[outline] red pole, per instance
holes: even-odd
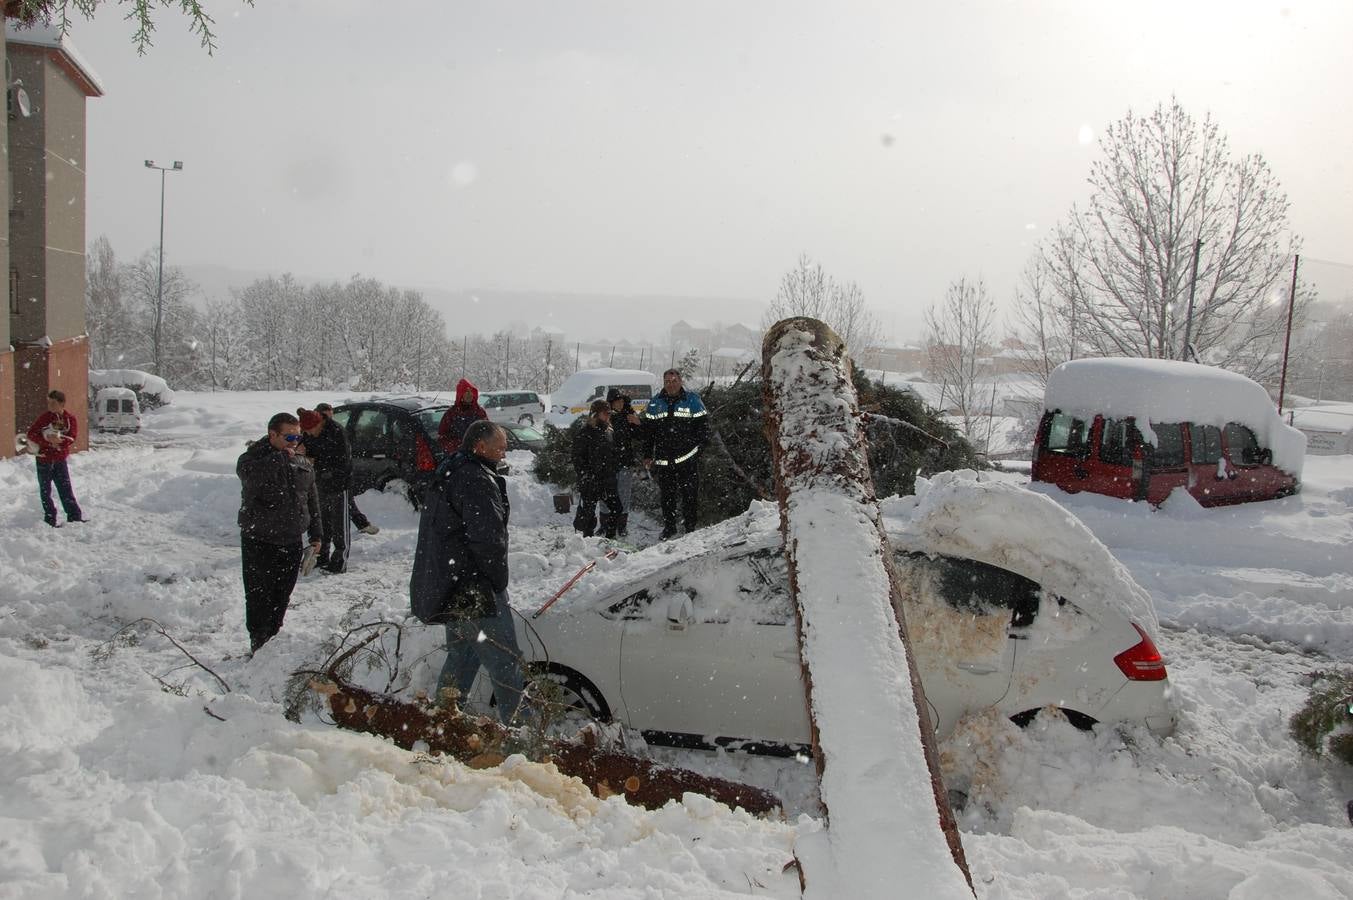
[[[1299,254],[1295,254],[1294,258],[1290,291],[1285,343],[1280,381],[1280,390],[1278,400],[1278,411],[1281,416],[1283,406],[1287,368],[1296,292],[1298,266],[1299,262]]]

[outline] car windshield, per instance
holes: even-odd
[[[518,439],[528,442],[540,441],[544,441],[544,436],[540,431],[533,427],[527,426],[515,426],[510,429]]]

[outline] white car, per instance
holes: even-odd
[[[795,751],[811,742],[785,557],[777,529],[742,529],[726,523],[633,555],[624,568],[590,574],[604,582],[577,598],[562,599],[536,618],[525,610],[517,632],[524,655],[562,687],[564,701],[603,721],[614,719],[642,732],[650,742],[692,747],[732,746],[769,751]],[[1136,722],[1161,735],[1174,729],[1165,665],[1146,631],[1126,613],[1146,597],[1120,566],[1109,575],[1129,578],[1122,598],[1077,593],[1073,601],[1018,571],[959,556],[927,552],[922,529],[892,535],[911,642],[937,735],[944,738],[964,715],[991,708],[1023,725],[1045,707],[1056,707],[1080,728],[1099,722]],[[1042,530],[1025,532],[1028,541],[1058,539]],[[1075,541],[1095,539],[1076,521]],[[1049,499],[1023,490],[1034,505]],[[1145,620],[1156,627],[1147,601]],[[630,582],[626,568],[643,576]]]
[[[534,426],[538,422],[542,422],[546,407],[537,393],[530,391],[482,391],[478,398],[488,417],[493,421]]]

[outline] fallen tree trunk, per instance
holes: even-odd
[[[333,668],[311,681],[312,690],[325,695],[336,725],[349,730],[383,736],[408,751],[421,743],[429,752],[447,754],[477,769],[497,765],[525,739],[520,729],[514,733],[497,722],[425,703],[413,703],[346,683]],[[622,794],[629,802],[654,810],[690,791],[722,803],[764,816],[781,811],[781,803],[773,794],[762,789],[667,766],[592,745],[558,740],[544,740],[540,761],[553,763],[561,773],[581,779],[599,798]]]
[[[763,345],[763,380],[770,442],[812,727],[813,748],[828,825],[823,834],[801,837],[796,846],[807,896],[846,897],[914,896],[931,898],[972,897],[971,877],[940,775],[933,733],[907,636],[900,589],[871,481],[864,436],[844,344],[830,328],[813,318],[781,320],[767,332]]]

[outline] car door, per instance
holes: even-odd
[[[661,740],[698,745],[744,741],[805,744],[809,741],[809,726],[783,551],[764,548],[709,555],[670,570],[624,600],[621,658],[621,690],[626,717],[633,728],[663,733]]]
[[[349,425],[350,446],[353,465],[353,491],[359,493],[370,488],[380,488],[388,479],[398,476],[395,458],[395,448],[389,428],[389,418],[385,410],[371,405],[352,409]]]
[[[998,704],[1010,689],[1019,630],[1027,627],[1038,608],[1038,585],[1001,568],[966,559],[904,552],[895,556],[904,594],[904,608],[911,645],[937,733],[946,734],[963,715]]]

